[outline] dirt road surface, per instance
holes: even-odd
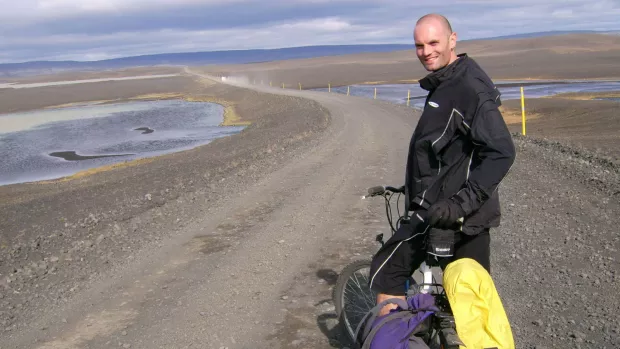
[[[167,236],[139,249],[110,277],[103,278],[72,296],[71,301],[49,309],[43,309],[32,319],[0,335],[0,348],[340,348],[350,345],[338,330],[330,297],[336,274],[349,261],[367,257],[376,249],[374,234],[387,231],[382,200],[360,200],[368,187],[380,184],[402,184],[407,146],[418,116],[412,109],[372,100],[318,92],[270,89],[265,91],[314,99],[329,111],[332,123],[319,140],[284,165],[255,180],[251,185],[232,188],[228,195],[209,202],[198,200],[177,203],[201,213],[181,225]],[[502,227],[492,233],[492,264],[494,279],[512,323],[518,348],[616,348],[620,346],[620,304],[617,300],[620,240],[615,222],[619,208],[618,169],[556,148],[517,137],[518,159],[501,189],[504,218]]]

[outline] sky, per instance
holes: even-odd
[[[286,47],[314,45],[398,43],[413,45],[412,33],[415,22],[422,15],[433,12],[446,15],[460,40],[553,30],[589,30],[620,31],[620,0],[464,0],[426,1],[404,0],[89,0],[0,0],[0,63],[20,62],[38,60],[71,60],[88,61],[148,54]]]

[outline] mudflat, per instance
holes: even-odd
[[[195,81],[185,76],[157,78],[142,80],[109,81],[69,85],[16,89],[8,88],[0,89],[0,113],[7,113],[31,110],[74,103],[79,103],[95,101],[106,101],[110,102],[148,95],[188,92],[196,90],[199,86]]]

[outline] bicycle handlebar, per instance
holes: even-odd
[[[393,187],[389,186],[385,186],[386,190],[390,191],[394,193],[403,193],[403,195],[405,191],[405,187],[404,185],[398,188]]]
[[[404,185],[398,188],[389,186],[375,186],[368,189],[368,194],[362,197],[362,199],[378,196],[382,196],[387,193],[405,193],[405,187]],[[455,230],[462,231],[463,226],[464,222],[464,217],[460,217],[456,223]],[[388,221],[390,221],[391,226],[391,220],[388,211]],[[389,206],[389,202],[387,202],[386,210],[387,211]],[[386,198],[387,200],[387,195]]]
[[[404,193],[405,187],[403,186],[397,188],[390,186],[376,186],[368,189],[368,194],[363,197],[363,198],[372,197],[385,194],[386,192],[399,193]]]

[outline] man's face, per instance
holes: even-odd
[[[450,34],[448,30],[443,27],[438,21],[431,20],[418,24],[415,29],[414,33],[414,37],[416,48],[416,54],[423,66],[429,71],[436,71],[448,65],[455,56],[453,50],[456,44],[456,33]]]

